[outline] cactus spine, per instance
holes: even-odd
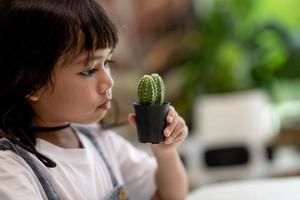
[[[148,75],[144,75],[140,80],[139,82],[138,89],[138,94],[140,103],[143,104],[147,105],[147,104],[151,105],[155,103],[156,91],[156,86],[152,78]]]
[[[161,77],[157,74],[152,74],[151,76],[149,75],[144,75],[140,80],[138,86],[138,94],[139,100],[141,104],[146,105],[162,104],[164,103],[165,93],[165,86],[163,81]]]
[[[156,87],[156,91],[157,91],[156,93],[155,104],[162,104],[164,102],[165,94],[165,86],[163,81],[161,77],[157,74],[152,74],[151,76],[155,83]]]

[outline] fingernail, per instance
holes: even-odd
[[[168,121],[170,124],[173,120],[173,117],[168,117]]]

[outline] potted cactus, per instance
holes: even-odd
[[[138,94],[139,102],[134,103],[134,107],[136,116],[136,120],[138,135],[138,140],[142,143],[152,143],[156,144],[161,142],[164,140],[164,136],[163,131],[166,125],[166,117],[169,106],[169,103],[165,103],[164,98],[165,100],[165,86],[163,81],[161,77],[157,74],[150,75],[144,75],[140,80],[138,86]]]

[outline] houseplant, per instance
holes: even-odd
[[[169,107],[169,103],[165,103],[164,98],[165,100],[165,86],[163,81],[161,77],[157,74],[153,74],[151,75],[144,75],[140,80],[138,86],[138,94],[139,102],[135,102],[133,105],[135,110],[138,135],[138,140],[142,143],[159,143],[164,140],[164,136],[163,131],[166,125],[166,115]]]
[[[189,48],[185,62],[180,66],[184,75],[185,88],[176,106],[187,115],[193,114],[193,136],[196,136],[190,141],[195,141],[194,146],[202,162],[197,161],[201,182],[224,179],[229,179],[264,175],[264,165],[268,166],[265,153],[267,149],[265,145],[278,130],[273,118],[275,117],[268,97],[273,97],[276,92],[275,84],[282,80],[291,81],[299,76],[299,53],[300,45],[291,35],[291,31],[283,21],[278,20],[274,17],[264,18],[257,13],[257,8],[261,1],[254,1],[250,0],[242,1],[231,0],[227,1],[209,0],[205,2],[214,2],[214,7],[210,10],[204,8],[195,22],[195,29],[191,30],[187,43]],[[228,152],[225,148],[235,148],[241,145],[251,157],[249,168],[243,166],[227,168],[223,166],[210,171],[203,161],[208,158],[206,152],[213,150],[218,150],[217,156],[221,155],[220,151],[226,152],[226,156],[212,159],[216,162],[223,161],[228,163],[239,156],[235,156],[235,151]],[[270,7],[274,8],[274,1],[270,1]],[[253,164],[255,160],[260,160],[261,164]],[[261,159],[254,158],[259,155]],[[189,160],[195,160],[194,156]],[[255,151],[251,151],[252,147]]]
[[[215,0],[206,2],[214,2],[210,9],[201,4],[203,12],[200,12],[198,16],[194,18],[193,27],[188,33],[185,41],[186,49],[186,57],[184,61],[177,65],[182,71],[184,85],[179,100],[173,102],[176,106],[178,110],[188,121],[192,118],[191,114],[193,110],[194,101],[198,96],[202,96],[208,94],[219,94],[219,95],[255,89],[263,89],[274,101],[280,80],[292,82],[298,78],[300,74],[298,67],[300,61],[299,56],[299,37],[292,37],[292,31],[285,21],[278,19],[277,21],[273,16],[266,17],[266,13],[261,14],[258,9],[261,1],[255,1],[247,0],[242,3],[236,0],[224,1]],[[267,10],[263,6],[260,10]],[[273,5],[273,1],[270,1],[270,5]],[[291,13],[285,13],[286,16]],[[281,10],[278,6],[277,10]]]

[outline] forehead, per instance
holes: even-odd
[[[113,53],[113,49],[109,48],[105,48],[107,49],[98,49],[90,54],[87,52],[80,53],[78,56],[76,56],[72,62],[72,64],[81,64],[88,63],[94,60],[101,59],[106,59]]]

